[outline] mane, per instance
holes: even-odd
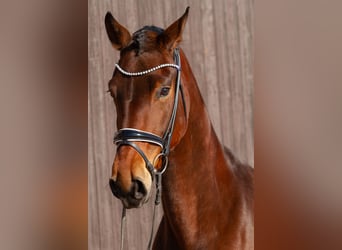
[[[124,48],[124,51],[129,51],[134,50],[136,53],[136,57],[144,52],[155,49],[156,42],[158,35],[162,33],[164,29],[151,25],[153,26],[145,26],[142,28],[133,33],[132,40],[126,48]]]

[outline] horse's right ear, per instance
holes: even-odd
[[[184,14],[177,20],[172,24],[162,33],[158,36],[158,39],[161,44],[162,45],[167,49],[171,51],[176,47],[177,47],[180,42],[182,38],[182,34],[186,23],[187,21],[189,11],[189,7],[187,7]]]
[[[108,37],[111,42],[113,47],[118,50],[120,50],[127,46],[131,40],[131,35],[127,29],[120,24],[115,20],[110,12],[107,12],[106,16],[105,17],[105,25]]]

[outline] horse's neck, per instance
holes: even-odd
[[[166,219],[175,233],[182,239],[177,239],[183,243],[183,244],[198,240],[200,231],[211,231],[214,235],[217,228],[210,228],[215,226],[215,219],[219,220],[223,218],[220,214],[229,211],[229,204],[224,204],[227,200],[227,196],[235,194],[234,176],[230,166],[227,165],[223,149],[213,129],[202,99],[197,87],[191,94],[191,104],[187,132],[171,154],[170,157],[170,165],[163,178],[163,206]],[[216,213],[217,217],[213,217]]]

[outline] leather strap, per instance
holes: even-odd
[[[147,142],[155,144],[161,147],[163,147],[163,139],[155,134],[140,130],[136,129],[126,128],[122,129],[121,129],[115,134],[114,138],[114,142],[117,144],[121,144],[121,142],[126,141],[134,141]]]
[[[138,152],[145,162],[146,167],[151,175],[152,181],[153,182],[155,174],[154,166],[152,164],[148,159],[145,154],[134,142],[128,141],[123,140],[122,142],[118,144],[119,148],[121,145],[127,145],[132,147]]]

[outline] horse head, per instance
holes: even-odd
[[[187,112],[185,103],[189,103],[189,93],[187,89],[181,89],[181,94],[177,88],[177,81],[180,77],[180,56],[177,48],[180,42],[188,14],[188,8],[181,17],[164,30],[154,26],[146,26],[132,34],[123,26],[108,12],[105,18],[105,25],[108,37],[114,48],[120,51],[120,58],[114,70],[113,76],[109,83],[109,91],[114,100],[117,112],[117,124],[118,132],[113,140],[118,145],[112,168],[112,175],[110,179],[110,186],[114,195],[122,201],[124,207],[129,208],[140,207],[146,202],[150,196],[155,172],[161,171],[167,159],[168,151],[173,149],[185,134],[187,127]],[[174,107],[176,107],[174,119],[172,126],[171,136],[167,133],[170,128]],[[175,98],[181,95],[182,98]]]

